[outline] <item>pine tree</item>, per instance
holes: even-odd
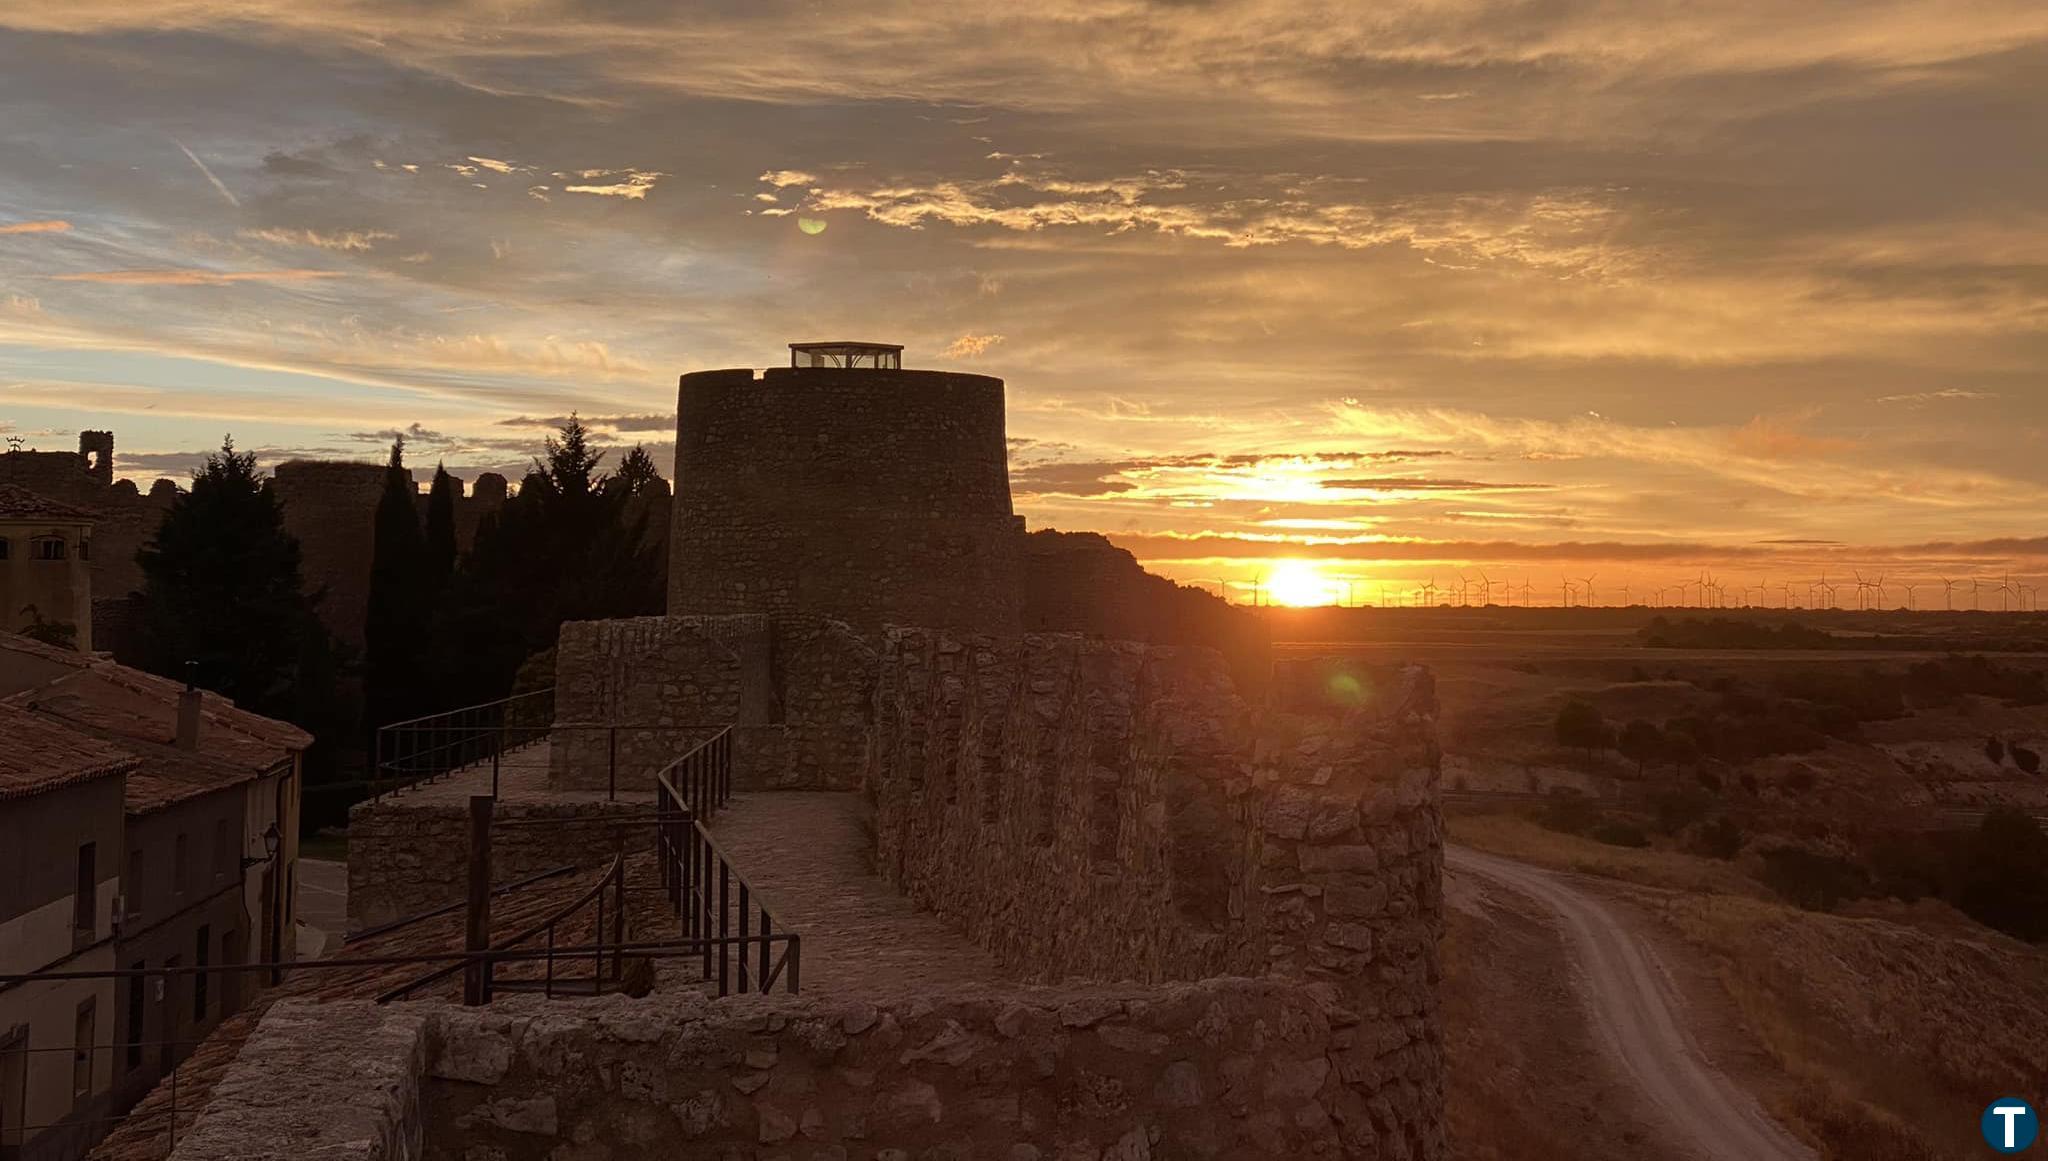
[[[606,483],[611,490],[628,495],[654,494],[663,495],[669,494],[666,482],[660,475],[652,458],[645,450],[644,446],[636,444],[621,461],[618,469]]]
[[[296,682],[308,654],[331,653],[331,645],[301,587],[299,543],[284,528],[280,503],[256,473],[255,455],[236,452],[230,436],[194,475],[191,489],[176,498],[152,539],[136,556],[143,575],[145,666],[163,675],[192,680],[258,713],[287,718],[300,700]]]
[[[510,689],[514,674],[529,656],[551,649],[563,621],[644,615],[660,611],[665,597],[661,570],[645,540],[644,519],[627,515],[629,494],[598,471],[604,454],[590,449],[587,432],[573,415],[545,450],[496,521],[480,526],[470,552],[461,560],[451,591],[441,655],[462,670],[448,674],[447,684],[473,702],[502,696]]]
[[[426,541],[420,528],[416,485],[403,463],[403,437],[394,441],[374,522],[374,552],[365,625],[366,693],[371,726],[379,726],[424,712],[427,689],[423,666],[427,654],[431,601]]]

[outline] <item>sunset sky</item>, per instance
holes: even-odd
[[[113,427],[123,475],[180,477],[226,432],[265,457],[379,457],[394,431],[410,431],[415,464],[517,473],[548,425],[575,409],[617,445],[643,441],[668,465],[678,372],[784,361],[789,340],[850,337],[905,343],[906,365],[979,371],[1008,380],[1016,502],[1034,526],[1101,530],[1170,576],[1246,582],[1275,568],[1396,589],[1483,568],[1556,599],[1560,577],[1598,575],[1603,600],[1712,570],[1751,585],[1882,570],[1898,578],[2048,574],[2048,6],[2032,0],[1744,2],[1133,0],[985,4],[450,0],[12,0],[0,5],[0,434],[56,449],[85,427]]]

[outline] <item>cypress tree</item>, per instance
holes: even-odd
[[[437,464],[427,507],[425,530],[426,568],[430,587],[437,594],[454,570],[457,553],[457,539],[454,510],[458,486],[443,464]]]
[[[422,671],[430,625],[430,599],[427,544],[420,527],[416,485],[403,463],[403,437],[393,443],[374,523],[374,552],[365,625],[366,695],[372,727],[424,713],[427,687]]]

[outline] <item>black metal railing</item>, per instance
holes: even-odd
[[[674,761],[657,776],[657,858],[661,885],[681,925],[685,941],[700,949],[700,971],[706,982],[715,982],[718,995],[772,991],[779,983],[794,995],[800,984],[801,936],[776,919],[766,898],[741,875],[704,826],[704,821],[729,800],[732,788],[731,732],[726,729]]]
[[[623,986],[627,944],[625,913],[625,866],[623,856],[614,856],[603,875],[587,890],[542,919],[492,945],[480,958],[451,964],[378,995],[378,1003],[395,1001],[473,967],[481,976],[481,1001],[488,1002],[496,989],[540,991],[552,998],[558,990],[566,994],[596,994]],[[558,950],[557,931],[589,908],[595,933],[589,944],[572,944],[574,951]],[[539,978],[497,978],[496,967],[501,962],[537,962],[543,972]],[[576,974],[578,964],[588,963],[592,970],[586,975]],[[570,975],[557,974],[557,962],[564,963]],[[609,943],[606,924],[608,910],[611,921]],[[537,941],[543,946],[531,948],[523,946]]]
[[[555,693],[553,687],[382,726],[377,730],[374,790],[377,795],[436,779],[455,771],[487,763],[492,765],[494,794],[499,764],[506,755],[547,740],[554,725]]]

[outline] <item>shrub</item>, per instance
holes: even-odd
[[[1596,707],[1579,699],[1572,699],[1561,708],[1554,723],[1556,739],[1560,745],[1585,750],[1590,756],[1593,751],[1606,748],[1610,740],[1610,729],[1604,717]]]
[[[1582,836],[1598,821],[1598,808],[1589,800],[1573,792],[1553,792],[1551,799],[1543,808],[1538,817],[1539,824],[1550,830]]]
[[[1780,847],[1763,853],[1763,879],[1780,897],[1806,910],[1829,911],[1844,901],[1860,897],[1868,893],[1869,882],[1864,870],[1848,860],[1796,847]]]
[[[1649,838],[1642,828],[1631,823],[1616,821],[1602,821],[1590,829],[1589,837],[1601,843],[1621,847],[1640,848],[1649,846]]]
[[[1629,722],[1619,735],[1617,747],[1622,756],[1637,763],[1639,776],[1645,770],[1648,763],[1663,758],[1667,750],[1664,733],[1656,724],[1643,719],[1636,719]]]
[[[2010,753],[2015,765],[2024,772],[2030,775],[2038,774],[2041,767],[2041,760],[2039,755],[2036,751],[2015,745],[2010,748]]]
[[[1657,829],[1666,835],[1675,834],[1705,817],[1713,805],[1711,797],[1702,789],[1681,786],[1658,792],[1652,799],[1657,821]]]
[[[1987,739],[1984,747],[1987,758],[1995,765],[2003,765],[2006,753],[2006,748],[2002,741],[1995,735]]]
[[[1733,859],[1740,851],[1744,840],[1743,833],[1738,825],[1724,815],[1702,825],[1694,832],[1689,846],[1697,853],[1721,860]]]

